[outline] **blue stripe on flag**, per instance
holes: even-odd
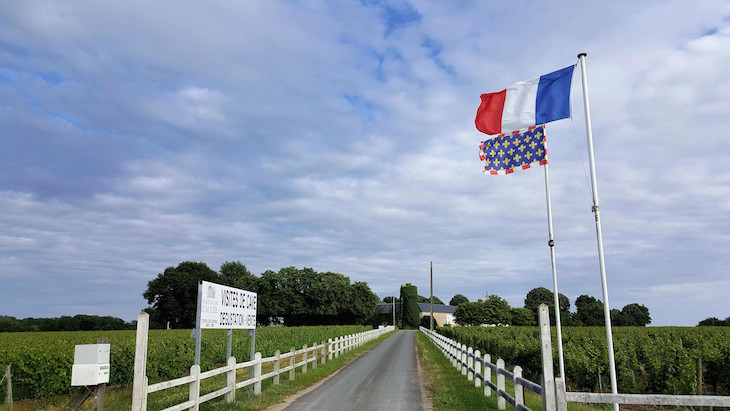
[[[570,66],[563,69],[541,76],[539,81],[536,100],[535,124],[541,124],[570,117],[570,101],[571,85],[574,66]]]

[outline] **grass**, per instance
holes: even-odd
[[[415,335],[419,359],[422,365],[426,381],[426,387],[432,398],[433,409],[437,411],[479,409],[498,410],[496,393],[492,390],[491,397],[484,396],[484,387],[475,387],[473,381],[469,381],[451,363],[449,359],[421,331]],[[525,388],[525,405],[532,410],[542,410],[542,397]],[[588,411],[607,410],[611,407],[591,407],[579,404],[570,403],[567,408],[572,411]],[[514,397],[514,389],[512,383],[507,379],[505,390]],[[508,402],[507,409],[515,410]],[[493,373],[493,378],[496,383],[496,378]]]
[[[317,383],[393,334],[389,333],[342,354],[338,358],[328,359],[325,364],[318,363],[317,368],[313,368],[312,363],[308,364],[308,372],[304,374],[301,367],[297,368],[294,381],[289,381],[289,372],[281,373],[279,385],[273,385],[273,377],[262,381],[262,395],[256,396],[246,387],[236,390],[236,401],[231,404],[225,403],[222,396],[200,405],[200,410],[262,410],[281,402],[289,396]],[[188,388],[184,386],[149,394],[148,399],[148,410],[160,409],[187,401]],[[132,387],[107,387],[104,405],[106,411],[126,411],[131,409]],[[56,396],[48,398],[18,401],[14,405],[14,411],[28,411],[35,410],[54,411],[61,410],[70,397],[66,396]],[[221,375],[203,380],[201,386],[201,395],[225,387],[225,377]],[[237,381],[247,379],[249,374],[248,368],[244,368],[237,372]],[[86,410],[93,410],[93,398],[89,398],[81,409]],[[273,370],[273,364],[266,364],[262,369],[262,375]],[[0,411],[10,410],[6,404],[0,404]],[[303,360],[300,354],[295,361]],[[282,361],[282,368],[289,364]]]

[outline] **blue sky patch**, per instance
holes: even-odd
[[[393,4],[377,0],[362,0],[362,4],[368,7],[373,8],[378,10],[380,18],[384,21],[386,27],[385,34],[386,37],[395,30],[418,24],[422,18],[421,14],[409,3],[405,2],[401,4]]]

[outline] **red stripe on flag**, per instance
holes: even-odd
[[[506,95],[506,89],[499,92],[491,93],[486,93],[481,95],[481,103],[478,109],[475,121],[476,128],[485,134],[492,135],[501,133],[501,127],[502,117]]]
[[[514,172],[513,168],[510,168],[505,170],[505,174],[512,174]]]
[[[544,159],[539,162],[540,165],[544,165],[548,164],[548,160],[546,159]]]

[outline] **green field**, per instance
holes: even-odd
[[[136,330],[123,331],[0,333],[0,370],[4,371],[7,365],[11,364],[14,399],[39,398],[72,392],[70,384],[75,344],[96,344],[97,338],[106,337],[111,345],[110,385],[125,385],[132,383]],[[195,340],[190,337],[191,330],[151,330],[149,335],[147,373],[150,384],[188,375],[190,367],[194,362]],[[287,353],[292,346],[300,348],[305,344],[309,345],[339,336],[365,331],[371,327],[357,326],[312,326],[308,327],[261,327],[256,329],[256,351],[260,351],[264,357],[273,355],[277,349]],[[201,370],[206,371],[224,364],[226,360],[227,330],[204,330],[201,348]],[[240,362],[248,360],[250,343],[246,330],[234,330],[232,355]],[[0,398],[5,396],[5,386],[0,387]]]
[[[614,327],[613,332],[619,393],[634,393],[693,394],[698,392],[698,363],[701,358],[703,375],[703,394],[730,395],[730,327]],[[538,327],[456,327],[452,328],[438,328],[441,334],[486,353],[491,354],[493,360],[501,356],[509,366],[519,365],[523,368],[528,379],[539,382],[541,377],[539,335]],[[607,346],[604,327],[563,327],[563,340],[567,381],[570,390],[585,391],[610,391]],[[555,368],[558,369],[557,339],[554,328],[552,334]]]

